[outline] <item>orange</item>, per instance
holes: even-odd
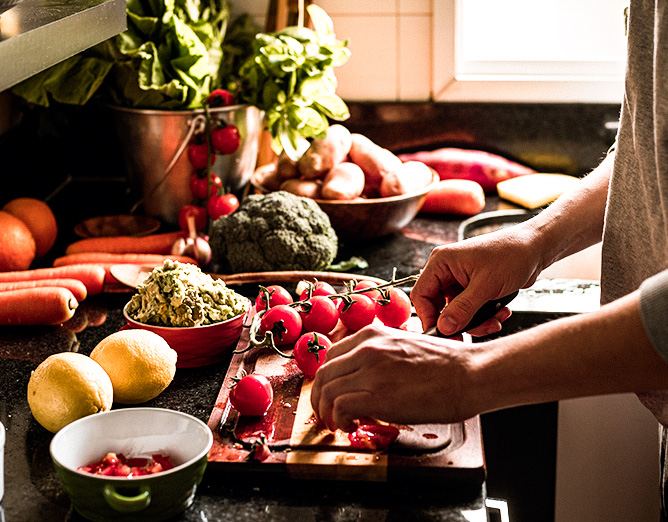
[[[44,202],[38,199],[26,197],[21,197],[10,201],[1,209],[22,220],[31,232],[35,241],[36,249],[36,258],[40,258],[47,254],[54,244],[56,240],[58,231],[56,219],[50,207]]]
[[[35,258],[36,248],[34,239],[28,227],[18,218],[4,211],[0,211],[0,272],[20,270],[25,270],[29,268]]]

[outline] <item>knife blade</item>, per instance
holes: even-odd
[[[491,300],[484,304],[474,315],[467,325],[460,330],[450,335],[445,335],[440,332],[436,325],[424,331],[423,334],[441,337],[454,337],[479,326],[489,319],[493,317],[502,307],[506,306],[518,295],[519,291],[516,291],[501,298]]]

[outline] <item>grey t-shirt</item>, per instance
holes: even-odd
[[[626,84],[621,113],[621,123],[617,139],[615,159],[609,194],[604,233],[601,290],[603,304],[641,288],[641,315],[646,330],[656,350],[668,362],[668,95],[668,3],[664,0],[631,0],[628,24],[628,58]],[[668,391],[639,395],[641,400],[657,417],[662,424],[668,426]]]

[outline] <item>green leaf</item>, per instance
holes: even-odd
[[[343,100],[337,95],[332,93],[328,95],[321,95],[316,98],[313,103],[324,113],[331,118],[338,121],[344,121],[350,117],[349,109]]]
[[[48,107],[51,101],[69,104],[83,105],[94,95],[112,68],[113,63],[96,58],[77,55],[37,74],[13,87],[12,92],[29,102]]]

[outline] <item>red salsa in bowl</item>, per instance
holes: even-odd
[[[105,476],[114,476],[133,477],[150,475],[171,469],[174,467],[169,456],[164,456],[160,454],[154,454],[149,458],[128,458],[121,453],[117,454],[110,451],[100,460],[87,465],[78,467],[78,471]]]

